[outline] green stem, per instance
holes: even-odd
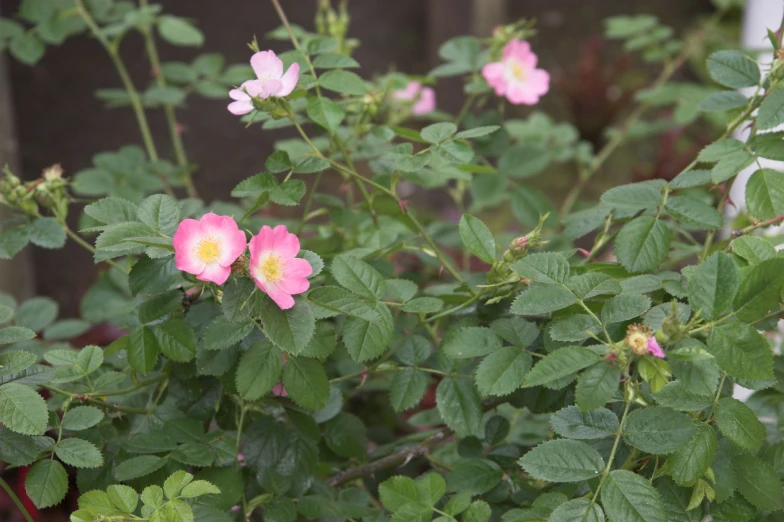
[[[720,380],[718,388],[716,393],[709,413],[706,419],[706,423],[710,422],[710,421],[713,416],[716,407],[720,397],[727,375],[726,371],[722,371],[722,376]]]
[[[47,385],[40,385],[44,388],[52,392],[74,399],[121,412],[143,414],[148,414],[149,410],[140,408],[126,407],[107,402],[82,394],[76,394]]]
[[[317,174],[310,192],[307,198],[304,206],[301,220],[296,231],[296,235],[300,235],[304,227],[309,214],[313,199],[323,175],[323,170]]]
[[[182,180],[190,197],[197,197],[197,193],[191,177],[191,173],[188,167],[188,162],[180,133],[177,128],[177,124],[174,106],[170,104],[164,104],[163,108],[172,143],[174,154],[178,165],[183,168]],[[145,42],[145,48],[155,75],[157,85],[161,87],[166,87],[167,83],[163,74],[153,32],[148,25],[142,31]],[[140,0],[139,4],[142,9],[148,6],[148,0]]]
[[[165,379],[167,375],[161,375],[157,377],[149,380],[139,382],[133,386],[121,390],[103,391],[94,392],[84,395],[91,396],[111,396],[124,395],[133,392],[161,381]]]
[[[272,3],[281,21],[286,28],[293,46],[298,50],[302,50],[301,46],[289,22],[287,17],[278,0],[271,0]],[[315,70],[308,53],[303,51],[303,54],[310,71],[315,80],[317,77]],[[321,96],[320,86],[316,83],[315,88],[319,99]]]
[[[68,225],[61,221],[61,225],[68,236],[85,249],[95,255],[96,250],[93,246],[86,242],[83,238],[68,227]],[[127,276],[130,272],[130,270],[122,266],[111,260],[108,259],[103,261]]]
[[[426,319],[424,322],[427,323],[437,320],[445,316],[450,315],[459,311],[469,306],[481,298],[484,293],[480,291],[464,302],[454,307],[439,313]]]
[[[27,522],[35,522],[33,518],[27,510],[24,505],[16,494],[7,482],[0,476],[0,486],[8,495],[12,500]]]
[[[243,400],[240,405],[240,409],[241,407],[239,420],[237,428],[237,433],[235,445],[235,453],[236,457],[235,464],[238,469],[240,466],[239,457],[242,432],[244,422],[246,413],[246,408]]]
[[[703,261],[707,258],[717,230],[712,230],[708,232],[701,254],[699,257],[699,262]],[[733,184],[728,179],[722,192],[717,208],[719,214],[723,215],[723,211],[726,205],[728,195],[732,185]]]

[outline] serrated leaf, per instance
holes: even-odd
[[[765,130],[772,129],[784,123],[784,89],[779,87],[766,95],[760,105],[757,117],[757,126],[758,130]]]
[[[680,449],[668,457],[668,472],[678,484],[685,486],[691,486],[705,473],[712,463],[717,449],[717,440],[713,427],[700,423],[695,434],[689,442]]]
[[[204,480],[195,480],[184,487],[180,493],[180,498],[194,498],[211,494],[220,494],[221,490],[213,484]]]
[[[352,72],[336,69],[328,71],[320,76],[319,83],[322,87],[340,93],[352,95],[364,95],[368,89],[366,83],[356,74]]]
[[[475,381],[478,389],[483,396],[502,396],[510,394],[519,388],[530,368],[532,363],[532,357],[529,352],[516,347],[507,346],[498,349],[483,359],[476,370]]]
[[[553,312],[577,303],[578,299],[571,291],[561,285],[541,283],[534,283],[517,297],[513,303],[510,310],[513,313],[523,315],[534,315]]]
[[[771,378],[773,374],[773,355],[768,341],[756,330],[748,324],[738,322],[725,324],[712,328],[709,334],[707,344],[709,352],[714,355],[717,364],[731,376],[744,379],[755,380],[762,380]]]
[[[620,231],[614,243],[614,251],[620,262],[629,272],[636,273],[652,271],[662,264],[668,255],[671,238],[670,230],[665,223],[651,216],[640,216],[627,223]]]
[[[746,188],[746,203],[750,213],[760,220],[765,220],[772,219],[779,216],[784,215],[784,173],[776,171],[772,169],[763,168],[758,170],[752,174],[747,183]]]
[[[326,406],[329,396],[329,381],[321,363],[315,360],[298,357],[290,357],[283,369],[282,376],[283,383],[290,398],[299,405],[310,410],[318,410]]]
[[[638,317],[648,311],[651,306],[651,300],[646,296],[638,294],[624,294],[613,297],[606,302],[602,310],[601,317],[603,323],[608,324],[616,323],[626,321]]]
[[[525,379],[522,386],[524,388],[548,384],[571,375],[578,371],[596,363],[601,357],[591,350],[581,347],[565,347],[557,350],[538,362],[528,374]]]
[[[56,249],[61,248],[65,245],[66,239],[66,234],[62,225],[54,218],[46,217],[44,218],[37,218],[28,229],[30,241],[37,246],[48,249]]]
[[[736,264],[730,256],[721,252],[717,252],[696,267],[689,279],[689,304],[693,309],[701,311],[701,316],[710,319],[715,319],[730,306],[739,286],[739,272]]]
[[[577,521],[586,522],[604,522],[605,518],[601,507],[585,498],[579,498],[567,502],[555,508],[546,522],[573,522]]]
[[[610,472],[601,491],[602,506],[610,522],[668,522],[666,509],[659,493],[645,478],[625,470],[616,470]]]
[[[565,439],[559,439],[541,444],[530,451],[520,459],[519,463],[528,474],[537,479],[552,482],[579,482],[598,477],[605,467],[605,461],[596,450],[584,442]]]
[[[621,293],[623,290],[620,283],[609,275],[597,272],[588,272],[588,273],[572,277],[567,280],[565,284],[571,291],[581,299],[586,300],[602,295],[613,295]]]
[[[398,510],[407,504],[415,504],[420,502],[419,491],[414,480],[408,477],[400,476],[394,476],[379,484],[379,496],[384,507],[388,510],[394,512]]]
[[[118,464],[114,470],[114,477],[120,481],[126,481],[145,476],[163,467],[167,463],[166,459],[152,455],[144,455],[133,457]]]
[[[461,218],[459,225],[459,232],[462,240],[470,252],[477,256],[480,259],[488,263],[494,263],[496,256],[496,243],[491,231],[481,220],[468,214],[464,214]]]
[[[345,412],[341,412],[335,417],[325,423],[323,433],[325,442],[332,451],[341,456],[348,458],[363,458],[367,453],[368,440],[365,426],[359,418],[352,414]]]
[[[456,125],[450,122],[442,122],[429,125],[423,128],[420,132],[421,137],[426,141],[434,144],[442,142],[454,134],[457,130]]]
[[[281,351],[270,342],[265,340],[253,343],[242,356],[236,372],[236,384],[237,392],[245,399],[249,401],[256,401],[270,391],[280,378],[283,363]]]
[[[410,313],[435,313],[443,308],[443,301],[440,299],[432,297],[419,297],[421,298],[416,298],[409,301],[401,308],[402,311]]]
[[[556,341],[581,341],[589,338],[592,334],[596,334],[601,331],[601,323],[592,316],[585,314],[576,314],[559,318],[552,322],[548,331],[552,339]]]
[[[25,490],[28,496],[39,509],[54,506],[64,499],[68,489],[68,476],[66,470],[59,462],[53,460],[45,459],[33,465],[28,474],[25,480]]]
[[[216,317],[204,331],[203,345],[206,350],[221,350],[239,343],[244,339],[257,327],[253,321],[233,322],[224,317]]]
[[[143,326],[135,329],[130,334],[127,348],[129,365],[136,371],[143,374],[149,373],[155,365],[159,352],[158,342],[151,328]]]
[[[364,362],[381,356],[389,346],[394,329],[394,321],[391,313],[386,305],[381,303],[375,303],[374,307],[378,315],[378,321],[368,321],[350,316],[344,323],[342,334],[343,341],[350,356],[357,362]]]
[[[361,296],[373,299],[382,299],[386,292],[386,286],[385,281],[381,274],[371,266],[365,262],[355,257],[348,255],[342,255],[335,258],[331,266],[331,272],[340,285],[354,293]]]
[[[698,199],[686,196],[673,196],[668,199],[666,208],[670,215],[674,217],[683,224],[695,228],[713,230],[721,228],[723,221],[722,215],[712,206]]]
[[[737,91],[721,91],[712,93],[705,98],[700,102],[698,107],[700,111],[715,112],[721,112],[743,107],[748,103],[748,99]]]
[[[139,495],[133,488],[123,485],[112,485],[107,488],[107,494],[113,505],[125,513],[129,514],[134,512],[138,503]]]
[[[377,321],[380,319],[377,311],[370,304],[360,300],[356,294],[335,286],[325,286],[314,289],[310,292],[307,297],[309,301],[336,314],[341,313],[369,321]]]
[[[561,255],[557,253],[535,253],[526,256],[512,264],[512,268],[515,273],[520,276],[537,282],[546,283],[564,283],[569,276],[570,270],[568,261]]]
[[[48,414],[45,401],[40,394],[29,387],[14,381],[0,386],[0,421],[9,429],[20,434],[33,435],[43,435],[48,419]]]
[[[486,355],[495,351],[501,347],[501,341],[497,335],[490,328],[482,327],[463,327],[443,340],[439,350],[447,357],[452,359],[469,358]]]
[[[171,360],[177,362],[187,362],[193,359],[196,353],[197,347],[197,340],[195,332],[184,320],[178,319],[170,319],[154,327],[154,332],[157,340],[158,348],[162,354]]]
[[[644,182],[618,186],[611,189],[604,193],[601,197],[602,202],[616,209],[621,209],[634,212],[638,210],[655,208],[662,203],[662,196],[661,191],[649,183]]]
[[[586,412],[581,412],[577,406],[568,406],[553,414],[550,419],[550,424],[556,433],[564,437],[583,440],[598,439],[615,435],[619,427],[618,416],[606,408],[600,408]]]
[[[732,458],[731,468],[734,472],[737,483],[737,488],[746,499],[760,509],[771,511],[782,509],[784,505],[784,497],[780,480],[769,464],[756,457],[749,455],[737,455]]]
[[[5,328],[0,329],[0,345],[11,344],[35,338],[36,336],[35,332],[27,328],[16,326],[10,326]]]
[[[689,416],[683,413],[664,407],[656,406],[638,409],[630,413],[623,428],[623,434],[626,441],[634,447],[651,454],[668,454],[676,451],[688,443],[695,433],[696,429]]]
[[[63,428],[68,430],[75,431],[85,430],[98,424],[104,417],[104,413],[99,409],[93,406],[79,406],[70,409],[64,414],[61,423]]]
[[[758,85],[760,81],[760,71],[758,65],[748,57],[739,51],[729,50],[723,50],[712,53],[707,60],[707,65],[709,73],[714,80],[719,83],[728,87],[737,88],[749,87]]]
[[[445,423],[460,437],[465,437],[471,435],[477,435],[481,426],[482,410],[481,401],[471,380],[450,376],[443,379],[439,384],[436,391],[436,399],[438,410]]]
[[[77,438],[62,439],[56,446],[55,449],[56,456],[65,463],[78,468],[96,468],[103,465],[103,458],[99,450],[91,443],[85,440]]]
[[[503,477],[503,472],[498,465],[489,460],[471,459],[460,462],[448,476],[447,487],[448,491],[454,491],[467,492],[473,495],[480,495],[486,493],[491,490],[499,484]]]
[[[283,310],[269,298],[265,298],[261,306],[261,318],[267,337],[279,348],[291,354],[298,354],[305,348],[312,338],[315,331],[315,317],[308,302],[302,299],[296,299],[294,307]]]
[[[428,381],[427,376],[424,372],[415,368],[405,368],[395,374],[390,385],[390,389],[389,393],[390,403],[395,411],[400,412],[410,409],[419,404],[427,388]]]
[[[736,317],[743,321],[754,321],[761,318],[777,305],[784,282],[784,258],[775,258],[763,261],[743,272],[739,287],[733,302]]]
[[[307,113],[311,120],[325,128],[330,132],[334,132],[338,127],[345,116],[345,114],[338,104],[328,98],[322,97],[309,97],[307,105]]]
[[[765,426],[761,423],[752,409],[742,402],[733,398],[725,397],[718,401],[715,412],[716,425],[724,436],[732,442],[744,449],[753,451],[759,449],[766,437],[767,433]]]

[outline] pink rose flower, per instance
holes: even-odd
[[[200,220],[188,219],[182,221],[173,237],[176,267],[180,270],[197,276],[197,279],[222,284],[228,279],[231,271],[231,266],[246,249],[246,238],[244,233],[238,229],[236,222],[230,217],[209,213],[202,216]]]
[[[412,115],[423,115],[434,111],[436,107],[435,90],[430,87],[423,87],[421,83],[416,81],[410,81],[405,89],[397,90],[393,92],[393,99],[400,101],[413,101],[414,103],[411,109]]]
[[[282,62],[272,50],[255,53],[251,58],[250,63],[258,79],[244,82],[239,89],[234,89],[229,92],[229,96],[235,101],[228,105],[228,110],[237,116],[249,113],[254,109],[252,98],[266,99],[271,96],[284,97],[292,92],[299,79],[299,64],[293,63],[284,74]]]
[[[501,61],[487,64],[482,68],[482,75],[499,96],[505,96],[511,103],[533,105],[539,101],[540,96],[544,95],[549,89],[550,75],[544,70],[536,68],[537,56],[531,51],[528,42],[519,40],[512,40],[504,48]]]
[[[312,266],[304,259],[295,257],[300,249],[300,244],[296,235],[288,232],[284,225],[278,225],[274,229],[268,226],[263,226],[258,235],[252,237],[249,244],[250,254],[249,271],[257,286],[264,292],[282,309],[291,309],[295,303],[292,295],[299,294],[306,291],[309,287],[308,276],[312,275]]]
[[[665,358],[665,355],[662,349],[658,343],[655,337],[652,336],[648,338],[648,352],[652,355],[658,358]]]

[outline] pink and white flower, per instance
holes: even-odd
[[[540,97],[548,92],[550,76],[547,71],[536,68],[537,62],[537,56],[531,50],[528,42],[520,40],[512,40],[504,48],[501,61],[486,64],[482,70],[482,75],[499,96],[504,96],[513,104],[520,104],[533,105],[538,103]]]
[[[179,270],[196,275],[199,280],[223,284],[228,278],[231,272],[231,265],[242,255],[246,247],[246,237],[231,217],[209,213],[202,216],[200,220],[188,219],[182,221],[173,237],[173,242],[176,266]]]
[[[293,63],[284,74],[282,62],[272,50],[255,53],[251,58],[250,63],[258,79],[245,81],[238,89],[232,89],[228,95],[235,101],[228,105],[228,110],[237,116],[249,113],[254,109],[253,98],[267,99],[271,96],[278,97],[284,97],[292,92],[299,79],[299,64]]]
[[[292,295],[303,293],[309,288],[308,276],[312,275],[312,268],[307,260],[295,257],[300,250],[300,244],[296,235],[288,232],[284,225],[278,225],[274,229],[268,226],[263,226],[258,235],[253,236],[250,241],[250,258],[249,271],[257,286],[264,292],[282,309],[291,309],[295,303]]]
[[[436,108],[436,98],[434,89],[430,87],[423,87],[421,83],[416,81],[410,81],[405,89],[396,90],[392,94],[393,98],[399,101],[414,102],[411,109],[411,114],[416,115],[424,115],[434,111]]]
[[[655,337],[652,336],[647,339],[648,347],[648,352],[652,355],[658,358],[665,358],[665,355],[662,349],[658,343]]]

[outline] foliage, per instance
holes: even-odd
[[[67,177],[57,165],[26,183],[7,169],[0,181],[0,199],[10,216],[0,225],[0,258],[11,258],[27,245],[58,250],[70,239],[91,252],[102,269],[81,303],[81,319],[58,319],[58,305],[46,296],[22,301],[0,295],[0,459],[8,470],[28,465],[25,492],[39,509],[61,503],[74,476],[80,497],[71,521],[132,520],[167,521],[312,520],[630,522],[780,520],[784,448],[778,421],[781,362],[769,339],[783,310],[784,260],[775,249],[779,238],[754,236],[753,231],[782,221],[784,190],[781,171],[759,167],[748,182],[747,213],[728,239],[717,240],[729,185],[739,172],[762,158],[784,160],[782,134],[774,129],[784,122],[782,58],[775,35],[776,58],[765,77],[754,58],[736,50],[719,50],[707,59],[707,72],[720,88],[692,85],[695,102],[670,77],[692,53],[695,41],[682,41],[652,16],[615,17],[607,22],[607,36],[662,67],[661,74],[600,150],[594,151],[573,126],[534,111],[526,118],[502,119],[504,102],[488,86],[482,72],[509,43],[534,33],[527,21],[499,29],[490,40],[459,36],[440,47],[441,63],[423,81],[458,75],[463,79],[467,102],[456,117],[437,110],[414,115],[413,99],[400,96],[413,78],[396,72],[369,79],[357,74],[347,10],[319,2],[315,32],[289,25],[277,0],[272,0],[284,24],[267,36],[293,45],[280,59],[301,68],[296,89],[285,97],[254,98],[242,122],[270,131],[291,126],[300,137],[278,141],[261,172],[235,186],[231,203],[198,196],[175,116],[191,94],[221,98],[254,75],[248,65],[226,65],[220,55],[200,54],[190,62],[159,62],[156,40],[198,48],[205,38],[195,24],[144,0],[23,0],[17,17],[0,19],[0,44],[22,63],[36,63],[49,45],[89,30],[112,57],[124,88],[98,91],[108,107],[131,107],[140,125],[141,143],[95,155],[92,166]],[[289,309],[267,295],[243,255],[232,265],[230,278],[221,285],[179,270],[172,238],[181,222],[212,211],[233,218],[246,233],[282,223],[298,235],[312,275]],[[724,129],[677,177],[615,186],[594,203],[580,197],[617,146],[696,120],[705,112]],[[141,33],[155,76],[147,88],[138,90],[126,72],[118,44],[130,33]],[[527,181],[543,172],[574,167],[580,174],[560,206]],[[172,137],[171,157],[160,156],[146,121],[149,110],[163,110]],[[111,323],[124,333],[108,346],[78,346],[77,337],[100,323]],[[430,192],[446,192],[463,215],[448,221],[423,210]],[[642,120],[648,108],[676,106],[673,119]],[[722,0],[706,25],[716,24],[735,3]],[[735,383],[755,392],[747,403],[731,398]],[[508,203],[515,223],[499,224],[495,211]],[[731,136],[749,120],[752,130],[744,142]],[[78,215],[78,232],[68,224]]]

